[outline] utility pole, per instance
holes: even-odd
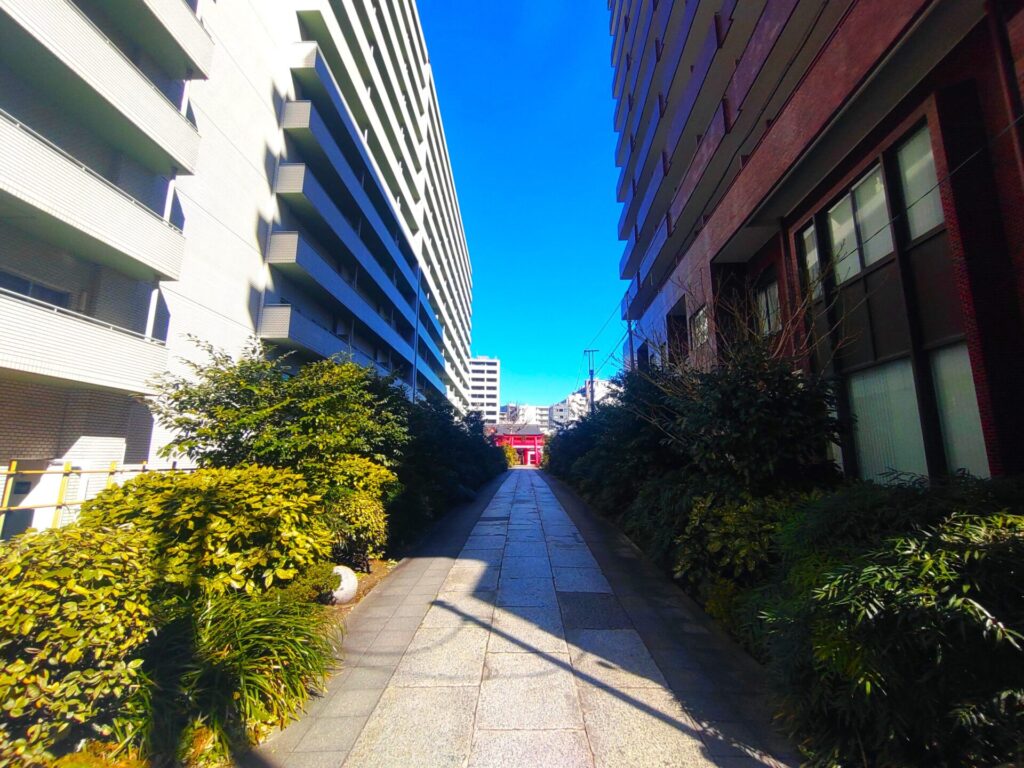
[[[583,353],[589,357],[589,368],[588,391],[589,406],[590,414],[593,415],[595,410],[595,400],[594,391],[595,373],[594,356],[598,349],[585,349]]]

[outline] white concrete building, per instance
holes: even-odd
[[[545,406],[516,403],[510,403],[501,407],[499,423],[511,425],[536,425],[547,435],[550,425],[550,406]]]
[[[472,274],[436,96],[414,0],[249,0],[0,0],[0,471],[17,461],[21,470],[71,469],[71,473],[0,478],[5,505],[30,508],[5,515],[5,531],[60,522],[61,511],[51,505],[59,490],[67,501],[90,495],[107,483],[107,475],[87,471],[153,459],[165,439],[135,395],[147,393],[156,374],[184,371],[180,358],[197,355],[190,334],[236,353],[254,336],[308,359],[349,352],[359,362],[395,372],[410,388],[443,392],[464,412],[468,407]]]
[[[590,412],[590,383],[588,379],[581,388],[571,393],[563,400],[550,407],[550,420],[549,425],[552,431],[572,426]],[[594,397],[594,403],[598,404],[614,399],[616,395],[615,385],[609,380],[595,379],[593,383]]]
[[[480,413],[484,422],[488,424],[499,424],[501,375],[501,365],[499,359],[485,356],[478,356],[470,359],[470,410]]]

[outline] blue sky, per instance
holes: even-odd
[[[502,359],[502,402],[546,404],[560,400],[587,374],[580,362],[586,345],[599,348],[598,364],[615,351],[599,375],[606,376],[617,370],[624,327],[616,310],[626,284],[618,280],[617,265],[623,249],[616,232],[621,207],[614,198],[618,172],[615,164],[608,11],[604,2],[552,2],[548,0],[419,0],[418,6],[433,68],[474,273],[473,352]],[[595,342],[590,343],[614,310],[615,314]]]

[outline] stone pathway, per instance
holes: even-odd
[[[700,621],[676,589],[658,574],[646,573],[634,549],[592,521],[570,500],[579,528],[538,471],[511,471],[488,504],[448,522],[420,556],[407,559],[350,614],[343,670],[332,679],[325,697],[315,700],[304,718],[271,739],[249,761],[252,765],[309,768],[550,766],[560,768],[651,766],[746,766],[796,764],[766,726],[758,671],[723,646],[729,644]]]

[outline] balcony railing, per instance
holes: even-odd
[[[12,196],[16,202],[37,214],[37,234],[44,239],[57,238],[65,247],[139,277],[159,276],[171,280],[178,278],[183,257],[184,239],[180,230],[120,188],[0,108],[0,193]]]
[[[152,389],[152,378],[166,370],[167,350],[163,342],[115,325],[0,288],[0,367],[54,379],[59,379],[131,393],[149,393]]]

